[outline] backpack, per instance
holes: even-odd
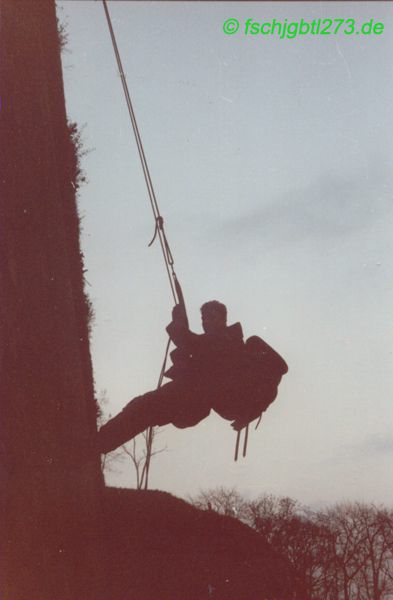
[[[250,422],[259,417],[275,399],[277,395],[277,389],[282,377],[288,370],[288,366],[282,357],[261,338],[257,336],[251,336],[245,342],[236,373],[236,382],[231,393],[215,402],[213,409],[223,418],[232,421]]]

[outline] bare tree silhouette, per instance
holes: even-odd
[[[234,489],[220,488],[200,492],[191,502],[198,507],[237,517],[257,531],[272,548],[288,562],[291,568],[293,581],[292,600],[393,600],[393,510],[360,503],[341,503],[325,510],[313,511],[290,498],[265,494],[254,500],[246,500]]]
[[[121,446],[117,449],[109,453],[101,455],[101,468],[103,473],[113,472],[120,463],[124,463],[125,458],[130,460],[134,470],[135,477],[136,489],[147,489],[148,484],[147,473],[147,466],[154,456],[166,451],[168,447],[155,448],[155,442],[160,432],[153,428],[150,437],[147,431],[134,438],[129,442]],[[98,395],[99,415],[98,420],[99,426],[103,425],[107,420],[111,418],[110,414],[106,415],[106,410],[108,403],[107,390],[102,390]],[[150,457],[148,457],[149,447],[150,445]]]

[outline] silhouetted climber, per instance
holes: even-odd
[[[208,302],[201,307],[204,334],[198,335],[190,331],[181,291],[174,268],[174,260],[164,229],[164,221],[159,209],[147,161],[122,65],[121,59],[108,8],[104,0],[105,13],[130,118],[147,187],[147,191],[155,222],[155,232],[150,244],[159,239],[172,292],[175,302],[179,302],[173,310],[171,324],[166,328],[177,349],[170,354],[174,365],[164,374],[173,381],[131,401],[122,412],[102,427],[98,436],[99,447],[103,453],[113,450],[149,427],[171,423],[180,428],[193,426],[206,417],[213,409],[224,418],[233,421],[232,426],[238,432],[251,421],[259,417],[277,395],[277,388],[282,376],[288,369],[284,360],[261,339],[255,336],[244,342],[240,322],[230,326],[226,326],[226,306],[216,301]],[[246,427],[246,438],[243,453],[245,457],[248,429]],[[240,433],[238,433],[235,460],[237,455]]]
[[[115,449],[149,427],[165,425],[171,423],[179,428],[192,427],[207,417],[213,408],[223,418],[233,421],[232,426],[237,431],[259,416],[277,396],[277,388],[282,376],[288,369],[284,360],[260,338],[253,336],[244,343],[240,322],[227,327],[227,310],[225,305],[214,300],[206,303],[201,308],[203,335],[190,332],[184,304],[175,305],[172,314],[172,321],[166,330],[177,348],[171,353],[173,365],[164,375],[173,380],[156,390],[133,399],[120,413],[101,428],[98,435],[100,452],[105,453]]]

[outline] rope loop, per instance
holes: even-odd
[[[148,246],[149,247],[153,244],[157,236],[157,234],[159,230],[163,231],[164,221],[163,217],[160,215],[156,217],[155,224],[155,228],[153,237]]]
[[[166,257],[168,264],[172,269],[172,273],[173,272],[174,260],[169,244],[166,237],[164,229],[162,229],[162,232],[165,250]]]
[[[175,275],[173,267],[174,267],[174,259],[166,235],[164,227],[164,220],[162,216],[158,215],[155,220],[155,228],[153,237],[147,247],[151,247],[158,235],[160,237],[164,254],[164,258],[167,264],[171,269],[173,275]]]

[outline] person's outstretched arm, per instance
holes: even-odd
[[[185,349],[191,353],[193,348],[197,342],[199,336],[190,330],[186,313],[183,306],[179,304],[174,307],[172,311],[172,322],[167,326],[166,330],[174,344],[179,348]]]

